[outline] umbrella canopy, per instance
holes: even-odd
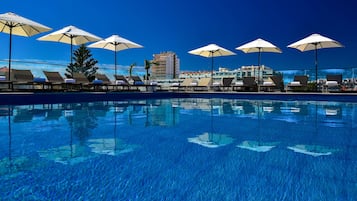
[[[317,77],[318,79],[317,72],[318,66],[317,53],[317,49],[328,48],[343,47],[340,43],[334,40],[319,34],[313,34],[309,36],[296,42],[289,45],[288,46],[288,47],[297,49],[303,52],[306,51],[315,50],[315,79],[317,84]]]
[[[10,35],[9,56],[9,74],[8,78],[10,81],[11,77],[10,75],[11,71],[11,63],[12,43],[12,35],[16,35],[28,37],[44,32],[49,31],[52,29],[48,27],[41,24],[25,18],[15,14],[16,13],[7,12],[9,13],[0,14],[0,31],[6,33]]]
[[[213,57],[226,56],[235,55],[235,53],[231,51],[219,46],[215,44],[209,44],[209,45],[199,48],[192,50],[188,52],[190,54],[197,55],[205,57],[211,57],[212,59],[211,72],[211,76],[213,79]]]
[[[253,53],[258,52],[258,65],[260,71],[261,61],[261,52],[266,52],[281,53],[282,51],[277,47],[271,43],[267,41],[260,38],[259,38],[255,40],[238,47],[235,49],[243,51],[245,53]],[[258,73],[259,75],[259,72]]]
[[[100,48],[107,49],[113,51],[114,51],[115,63],[115,76],[117,73],[117,58],[116,54],[118,50],[119,51],[132,48],[142,48],[143,46],[121,37],[117,35],[113,35],[105,39],[94,43],[88,46],[89,47],[96,48]]]
[[[101,38],[85,31],[78,28],[74,26],[68,26],[59,30],[38,38],[38,40],[45,41],[52,41],[57,42],[66,43],[71,45],[71,62],[72,64],[72,59],[73,45],[80,45],[88,42],[92,42],[101,40]]]
[[[271,43],[267,41],[260,38],[259,38],[255,40],[238,47],[235,49],[243,51],[245,53],[266,52],[270,52],[279,53],[283,52],[277,47]]]

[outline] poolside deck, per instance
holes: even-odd
[[[8,92],[0,93],[0,105],[17,105],[34,104],[57,103],[82,102],[105,101],[115,101],[135,99],[151,99],[174,98],[216,98],[239,99],[272,100],[284,100],[289,101],[300,100],[323,101],[355,102],[357,102],[357,93],[319,93],[287,92],[199,92],[193,91],[195,92],[50,92]]]

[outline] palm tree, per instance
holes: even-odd
[[[91,53],[89,49],[83,44],[72,54],[74,54],[73,58],[74,62],[69,64],[67,67],[65,75],[67,78],[71,78],[74,72],[79,73],[84,73],[88,79],[90,81],[94,80],[96,71],[98,70],[98,67],[94,66],[99,62],[93,58]]]
[[[129,77],[132,77],[132,71],[134,66],[135,68],[136,64],[137,63],[134,63],[130,65],[129,70]]]
[[[151,61],[147,60],[144,61],[144,62],[146,73],[145,79],[146,78],[145,80],[149,80],[149,75],[150,77],[149,70],[150,69],[152,64],[157,65],[158,65],[158,62]]]

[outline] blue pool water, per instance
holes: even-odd
[[[180,200],[217,200],[357,200],[357,104],[345,102],[283,101],[187,98],[189,99],[164,99],[63,104],[52,104],[9,106],[0,106],[0,200]]]

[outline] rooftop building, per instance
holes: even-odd
[[[178,78],[180,71],[180,61],[177,55],[173,52],[164,52],[162,53],[153,55],[154,57],[152,62],[156,63],[156,65],[152,65],[151,70],[151,77],[154,79],[173,79]]]

